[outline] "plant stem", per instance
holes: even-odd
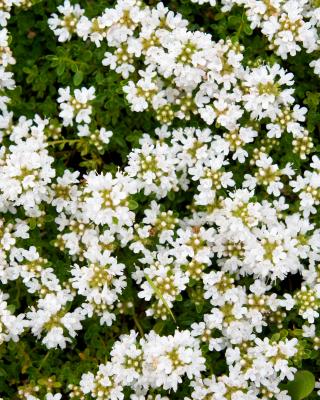
[[[139,331],[141,336],[144,337],[144,332],[142,327],[138,320],[136,315],[134,311],[133,317],[133,321],[134,319],[135,324],[137,327]]]
[[[47,144],[50,145],[54,145],[68,143],[76,143],[81,141],[81,139],[64,139],[62,140],[48,141]]]

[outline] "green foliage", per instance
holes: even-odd
[[[74,89],[81,86],[96,86],[96,97],[93,103],[96,124],[114,132],[106,150],[101,154],[96,147],[81,139],[69,128],[62,128],[61,137],[50,142],[50,152],[55,158],[55,168],[61,176],[65,168],[84,172],[91,170],[115,172],[124,165],[130,149],[137,146],[142,135],[146,132],[152,135],[159,124],[150,112],[135,114],[130,111],[122,89],[124,81],[117,73],[103,66],[101,62],[108,46],[104,43],[97,49],[94,44],[75,38],[61,45],[48,28],[47,19],[62,1],[56,0],[38,1],[28,10],[14,9],[8,27],[11,37],[10,47],[17,62],[12,68],[17,85],[11,94],[12,101],[10,107],[16,118],[22,115],[33,117],[36,113],[42,117],[57,118],[58,112],[57,99],[58,89],[69,85]],[[78,383],[82,373],[95,369],[98,363],[105,362],[112,345],[121,333],[128,333],[132,328],[143,332],[153,329],[158,333],[172,333],[177,326],[182,329],[190,327],[192,323],[200,321],[206,306],[205,301],[191,302],[191,298],[199,298],[202,288],[192,281],[188,290],[189,299],[179,296],[172,312],[154,283],[146,276],[157,297],[165,304],[170,317],[165,321],[155,321],[146,317],[143,302],[135,296],[134,283],[129,281],[123,296],[123,303],[133,302],[135,308],[123,316],[119,315],[113,327],[103,327],[93,318],[85,322],[83,332],[66,351],[56,350],[47,351],[45,347],[30,335],[21,338],[19,342],[0,346],[0,395],[6,400],[16,400],[19,387],[33,382],[44,388],[48,386],[48,378],[52,379],[52,386],[57,388],[70,382]],[[188,0],[167,0],[166,5],[172,10],[180,13],[189,20],[192,30],[201,29],[212,34],[214,40],[229,38],[245,46],[244,56],[245,64],[254,58],[274,63],[280,59],[268,50],[267,41],[257,30],[253,31],[242,9],[235,6],[227,16],[216,8],[194,5]],[[307,115],[307,128],[313,136],[316,151],[320,150],[320,82],[305,65],[311,57],[303,51],[296,56],[280,62],[295,75],[296,100],[310,109]],[[29,219],[30,237],[26,242],[29,246],[36,244],[44,252],[56,274],[62,280],[69,276],[65,266],[72,261],[62,251],[53,251],[51,244],[57,235],[55,225],[50,223],[56,216],[55,211],[49,207],[44,221],[39,218]],[[293,400],[302,400],[311,394],[315,385],[315,376],[305,369],[297,372],[293,381],[285,385]],[[10,295],[12,311],[20,312],[35,301],[18,279],[4,288]],[[274,156],[274,162],[282,166],[290,162],[297,168],[303,168],[304,161],[292,154],[291,139],[285,134],[280,143],[281,150]],[[87,10],[87,15],[91,17],[100,14],[103,9],[114,5],[112,0],[83,0],[79,3]],[[188,203],[193,193],[170,193],[165,201],[166,206],[181,210],[181,217],[184,212],[184,204]],[[299,368],[308,368],[312,360],[315,375],[320,373],[320,363],[317,353],[305,347],[304,356],[299,359]],[[208,357],[208,370],[219,375],[227,371],[225,361],[218,360],[218,353],[212,352]],[[131,198],[128,207],[138,214],[143,206],[143,198]],[[136,255],[119,251],[117,257],[128,265],[133,266]],[[180,400],[188,395],[187,384],[180,387],[178,392],[170,395],[171,400]],[[192,121],[175,121],[173,127],[192,125],[202,127],[204,123],[195,117]],[[233,170],[235,182],[241,181],[246,169],[246,164],[241,168],[237,167]],[[282,331],[282,337],[290,336],[291,327]],[[39,226],[42,222],[46,232],[45,238]],[[158,1],[150,0],[148,4],[155,5]],[[218,134],[222,132],[217,126],[214,133]],[[292,211],[298,206],[292,203]],[[258,140],[254,146],[262,144]]]
[[[302,370],[297,372],[295,376],[293,381],[289,382],[286,386],[289,394],[292,398],[292,400],[301,400],[306,398],[310,395],[313,390],[315,386],[315,378],[313,374],[309,371],[305,370]]]

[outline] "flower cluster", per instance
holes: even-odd
[[[109,45],[101,63],[125,78],[124,91],[132,112],[149,111],[161,125],[142,134],[118,165],[112,164],[107,149],[113,132],[101,125],[95,101],[99,101],[99,89],[91,83],[79,88],[64,85],[58,89],[57,115],[26,117],[10,110],[10,93],[15,87],[13,73],[7,71],[15,62],[8,45],[8,33],[4,27],[0,34],[2,71],[0,105],[0,342],[24,343],[25,338],[48,353],[44,359],[63,350],[76,352],[81,368],[75,379],[55,381],[56,376],[22,381],[17,394],[23,400],[97,399],[164,400],[172,399],[195,400],[290,400],[290,384],[306,358],[312,366],[320,345],[320,229],[318,218],[320,199],[320,160],[305,122],[307,109],[296,104],[294,75],[277,63],[254,62],[250,65],[243,60],[243,46],[229,39],[214,42],[210,34],[189,29],[187,21],[159,3],[153,8],[133,0],[120,0],[97,17],[89,18],[81,7],[66,0],[48,20],[49,26],[62,44],[78,36],[93,48]],[[285,2],[223,1],[225,13],[234,4],[243,5],[253,26],[266,31],[276,53],[283,56],[294,55],[301,43],[309,52],[314,50],[315,24],[309,2]],[[78,159],[87,154],[89,144],[99,151],[101,168],[86,168]],[[102,344],[102,353],[86,346],[90,338]],[[11,6],[9,1],[1,15],[0,22],[5,26]],[[293,26],[290,21],[296,21],[294,39],[286,39],[285,32]],[[41,371],[42,361],[36,370],[31,361],[26,367],[35,376]],[[66,145],[72,148],[68,159],[58,159]],[[280,24],[272,34],[269,19]]]
[[[135,388],[136,394],[141,396],[147,393],[149,388],[157,389],[162,388],[166,390],[171,389],[176,390],[178,385],[186,375],[190,379],[200,377],[200,373],[205,369],[205,359],[202,355],[199,344],[199,341],[192,336],[189,331],[177,331],[171,336],[160,336],[153,331],[138,341],[136,333],[132,331],[129,335],[124,335],[116,342],[111,351],[111,360],[106,364],[101,364],[96,375],[90,372],[82,376],[80,383],[80,387],[84,393],[91,393],[93,397],[102,398],[106,398],[123,399],[122,388],[128,386]],[[130,396],[134,399],[135,395]]]
[[[271,66],[267,65],[251,68],[243,64],[242,46],[229,40],[214,42],[210,34],[198,31],[192,32],[187,29],[187,22],[178,15],[174,15],[160,3],[154,10],[141,5],[133,0],[119,2],[114,9],[106,9],[102,15],[90,21],[85,15],[80,18],[75,29],[69,30],[69,36],[62,39],[59,30],[52,28],[61,41],[70,39],[72,34],[76,34],[85,40],[90,39],[99,47],[102,41],[106,41],[109,47],[114,48],[114,52],[106,52],[102,63],[122,75],[128,82],[123,89],[133,111],[140,112],[151,109],[162,124],[169,124],[176,118],[189,120],[192,116],[199,115],[209,125],[215,124],[224,128],[234,148],[251,141],[253,133],[239,132],[241,128],[247,129],[256,121],[259,126],[254,130],[267,129],[269,137],[280,137],[283,132],[288,131],[297,139],[302,137],[305,131],[300,123],[304,121],[305,109],[294,104],[292,74],[288,73],[278,64]],[[65,17],[62,11],[61,22]]]
[[[259,28],[264,36],[269,40],[269,48],[285,60],[289,56],[294,56],[303,49],[310,53],[318,53],[319,49],[319,45],[320,7],[318,2],[313,0],[221,0],[222,8],[222,12],[228,12],[235,6],[243,6],[251,28],[253,29]],[[320,59],[315,59],[310,63],[310,67],[314,68],[315,74],[320,75],[320,69],[319,67]],[[216,5],[216,0],[192,0],[192,2],[200,4],[208,3],[212,6]]]

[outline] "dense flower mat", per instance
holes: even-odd
[[[314,0],[171,0],[164,3],[129,0],[110,1],[4,0],[0,1],[0,397],[5,400],[121,399],[138,400],[288,400],[317,399],[320,375],[320,238],[319,219],[320,185],[319,129],[320,125],[320,1]]]

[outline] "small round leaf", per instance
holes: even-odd
[[[303,371],[298,371],[295,375],[294,380],[290,382],[286,385],[286,389],[287,389],[290,396],[291,396],[292,400],[301,400],[307,397],[313,390],[315,386],[315,378],[313,374],[309,371],[305,370],[301,370]]]

